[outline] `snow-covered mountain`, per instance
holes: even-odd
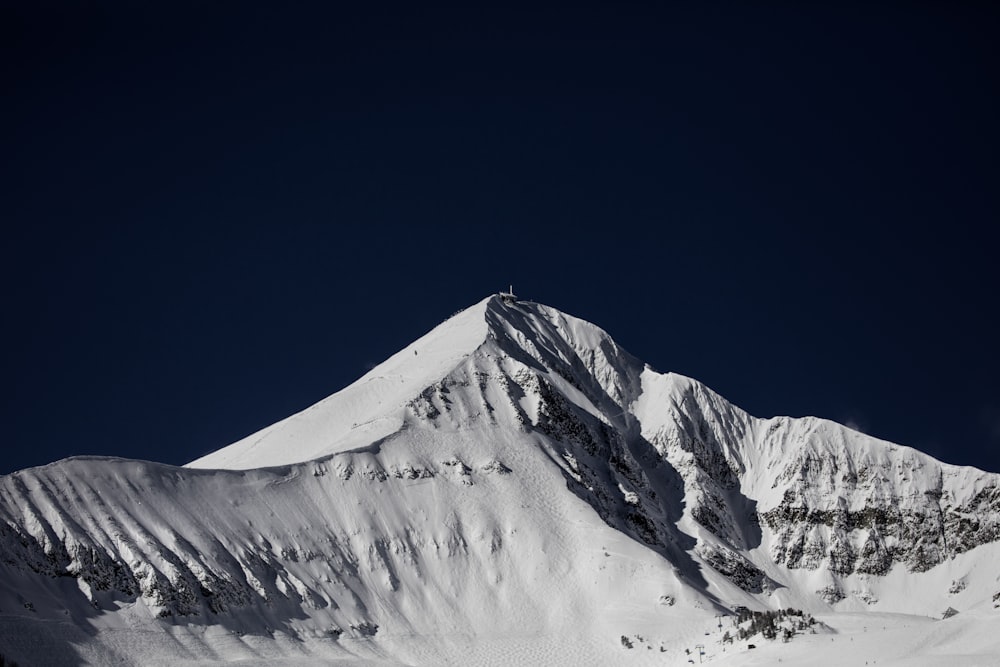
[[[227,660],[417,664],[592,664],[661,662],[702,641],[706,626],[740,606],[756,609],[800,608],[816,614],[863,611],[938,616],[949,607],[977,618],[1000,621],[1000,475],[941,463],[913,449],[878,440],[823,419],[754,418],[691,378],[656,372],[620,348],[598,327],[542,305],[497,294],[457,314],[340,392],[276,424],[181,468],[141,461],[85,457],[0,477],[0,653],[31,664],[44,654],[54,664],[147,664]],[[623,649],[638,642],[650,651]]]

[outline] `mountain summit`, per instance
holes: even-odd
[[[182,467],[88,456],[0,477],[0,651],[31,663],[41,642],[58,647],[59,662],[166,664],[186,660],[387,661],[394,664],[605,664],[622,662],[622,648],[642,643],[677,658],[703,640],[706,625],[740,608],[771,610],[793,607],[817,614],[851,611],[937,615],[946,608],[993,622],[1000,593],[1000,475],[940,463],[926,455],[817,418],[754,418],[690,377],[658,373],[620,348],[603,329],[549,307],[497,294],[455,315],[338,393],[264,430]],[[119,633],[136,633],[143,641],[126,646]]]
[[[512,294],[493,295],[453,316],[344,389],[310,407],[240,441],[190,463],[188,467],[246,469],[303,462],[366,445],[423,421],[427,415],[419,412],[420,399],[434,386],[461,382],[466,387],[472,377],[508,378],[533,371],[592,381],[596,371],[606,380],[619,381],[622,374],[634,378],[642,366],[625,354],[610,367],[604,350],[619,350],[603,329],[540,304],[516,300]],[[490,426],[522,424],[523,409],[490,418]],[[601,364],[601,368],[583,366],[584,359]],[[619,405],[616,412],[622,412],[627,406]]]

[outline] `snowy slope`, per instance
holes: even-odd
[[[442,377],[484,342],[488,333],[485,314],[490,297],[456,315],[385,361],[347,388],[302,411],[228,446],[190,463],[188,467],[247,469],[307,461],[357,446],[366,445],[402,428],[406,402]]]
[[[818,419],[754,419],[693,379],[653,371],[623,350],[600,328],[546,306],[494,296],[462,311],[343,390],[298,414],[181,468],[121,459],[77,458],[0,477],[0,653],[29,664],[48,651],[54,664],[149,664],[233,660],[368,664],[653,664],[689,658],[683,649],[711,641],[733,665],[761,654],[725,655],[704,633],[739,604],[756,609],[795,607],[830,616],[835,631],[839,612],[904,613],[938,617],[951,606],[983,626],[1000,619],[993,598],[1000,590],[1000,477],[940,463],[925,455]],[[970,655],[988,655],[1000,645],[987,637]],[[935,645],[943,656],[956,649],[944,640]]]

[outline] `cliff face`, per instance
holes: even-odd
[[[996,474],[944,464],[913,449],[877,440],[832,422],[811,418],[753,419],[695,381],[673,377],[668,388],[670,409],[658,416],[660,425],[649,438],[685,478],[691,517],[719,539],[737,549],[757,546],[746,535],[760,528],[766,533],[761,539],[769,545],[767,556],[773,563],[789,569],[824,570],[836,576],[856,574],[885,575],[898,563],[912,573],[924,572],[971,549],[1000,540],[1000,478]]]

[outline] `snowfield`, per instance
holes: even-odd
[[[753,418],[690,377],[655,372],[620,348],[601,328],[539,304],[494,295],[457,314],[340,392],[276,424],[181,468],[143,461],[93,457],[74,458],[0,477],[0,655],[23,664],[168,665],[180,664],[515,665],[809,664],[997,665],[1000,653],[1000,475],[943,464],[913,449],[880,441],[823,419]],[[732,641],[738,607],[759,611],[796,608],[816,620],[784,641],[757,636]]]

